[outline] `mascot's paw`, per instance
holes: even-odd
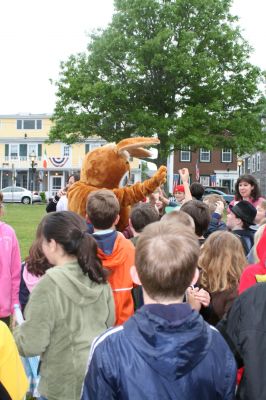
[[[165,166],[161,166],[153,176],[154,180],[158,183],[158,187],[159,186],[165,183],[167,179],[167,168]]]

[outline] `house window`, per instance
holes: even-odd
[[[180,152],[180,161],[183,162],[190,162],[191,160],[191,156],[190,147],[183,147],[181,151]]]
[[[245,174],[245,170],[246,160],[248,159],[243,159],[243,161],[241,167],[241,174]]]
[[[254,154],[252,157],[252,172],[255,172],[256,170],[256,158]]]
[[[37,158],[38,154],[38,148],[37,144],[28,144],[28,156],[29,158],[31,153],[32,154],[33,150]]]
[[[208,176],[200,176],[200,183],[204,186],[210,186],[210,177]]]
[[[23,161],[27,160],[27,144],[20,144],[19,147],[19,156],[20,160],[25,160]]]
[[[95,148],[99,148],[100,146],[100,144],[98,143],[91,143],[90,146],[90,150],[94,150]]]
[[[222,162],[225,163],[232,162],[232,150],[230,149],[223,149],[222,152]]]
[[[36,128],[37,130],[41,130],[42,128],[42,120],[36,120]]]
[[[67,145],[63,147],[63,156],[65,157],[69,157],[70,153],[70,146]]]
[[[10,154],[11,160],[17,160],[18,158],[18,154],[19,148],[18,144],[10,144]]]
[[[86,154],[90,151],[95,150],[93,149],[98,148],[102,146],[100,143],[85,143],[85,154]]]
[[[38,130],[42,129],[42,120],[28,119],[20,119],[18,120],[17,121],[17,129],[33,130],[37,129]]]
[[[260,170],[260,153],[257,153],[256,156],[256,168],[259,173]]]
[[[200,151],[200,162],[210,162],[210,150],[208,150],[201,148]]]
[[[251,168],[251,161],[250,157],[248,158],[247,169],[250,170]]]

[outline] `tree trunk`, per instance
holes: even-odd
[[[167,159],[169,154],[161,139],[160,138],[161,142],[160,145],[158,147],[158,156],[156,160],[154,160],[154,161],[158,168],[163,165],[166,166],[167,166]]]

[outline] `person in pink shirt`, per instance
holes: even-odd
[[[19,245],[15,232],[12,227],[0,220],[0,320],[9,325],[10,323],[10,317],[14,309],[14,304],[19,304],[19,291],[21,267],[21,261]],[[0,191],[0,216],[3,216],[3,195]]]
[[[235,199],[229,203],[233,206],[239,201],[244,200],[248,201],[256,208],[261,202],[265,198],[261,197],[260,189],[258,183],[256,179],[253,175],[245,174],[246,175],[241,175],[237,180],[236,184],[235,185]],[[230,207],[229,206],[227,210],[230,214]]]
[[[48,261],[44,254],[42,250],[42,240],[41,236],[42,232],[42,221],[37,228],[36,239],[31,246],[29,251],[29,255],[22,264],[21,275],[21,279],[19,291],[19,299],[22,312],[24,312],[24,310],[29,298],[29,295],[45,273],[47,269],[51,268],[52,266]]]

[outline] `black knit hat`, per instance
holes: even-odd
[[[236,216],[249,225],[252,225],[256,216],[257,212],[256,208],[249,202],[245,200],[242,200],[235,204],[234,206],[230,205],[229,206],[230,209]]]

